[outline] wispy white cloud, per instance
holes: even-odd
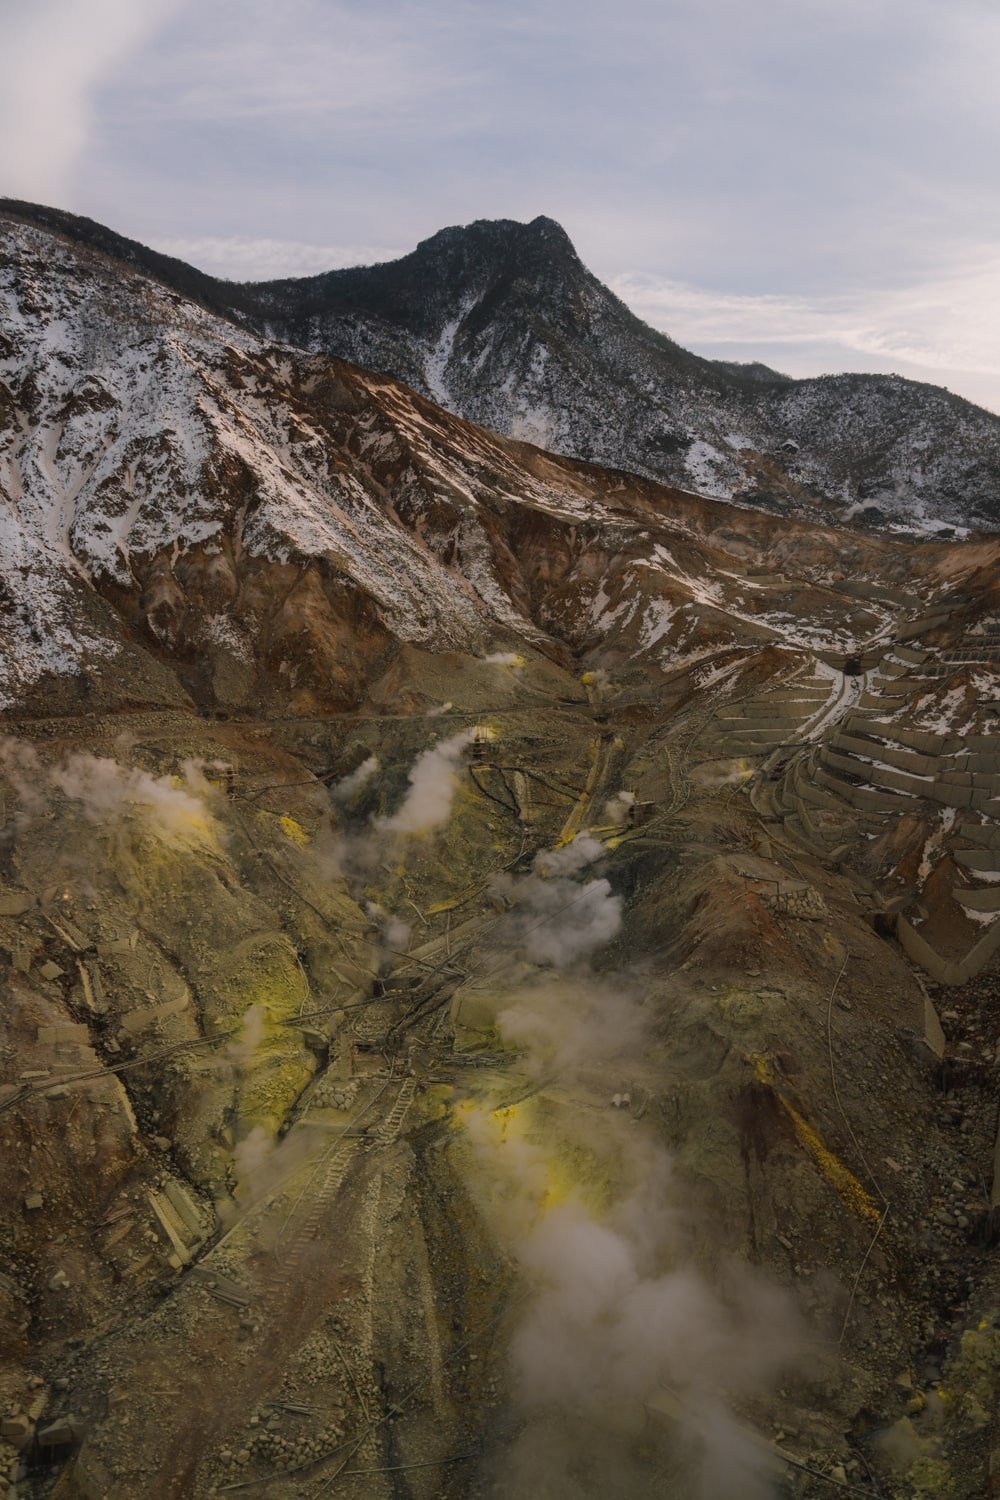
[[[462,128],[461,112],[449,117],[447,103],[471,98],[488,73],[473,55],[459,55],[450,44],[456,26],[442,6],[419,7],[403,4],[361,6],[340,0],[283,0],[280,6],[265,0],[213,0],[211,19],[179,38],[175,47],[152,58],[140,89],[134,89],[129,104],[148,120],[177,125],[260,128],[294,136],[331,126],[348,133],[388,133],[411,121],[424,133],[444,117],[454,131]]]
[[[895,369],[905,373],[962,387],[967,381],[953,377],[990,377],[973,382],[978,390],[993,388],[992,405],[1000,405],[1000,254],[986,251],[971,261],[960,259],[941,275],[902,286],[856,288],[848,293],[818,291],[813,296],[745,295],[642,274],[624,274],[612,278],[613,288],[637,314],[681,343],[708,355],[749,359],[766,355],[792,374],[819,373],[819,369]]]
[[[996,320],[1000,201],[995,189],[1000,113],[994,74],[1000,36],[997,0],[617,0],[573,0],[558,0],[208,0],[2,0],[4,77],[0,94],[0,191],[61,203],[233,278],[303,273],[404,250],[446,224],[547,213],[564,223],[587,264],[678,340],[727,357],[759,357],[800,374],[853,366],[923,374],[1000,407]]]
[[[183,239],[154,239],[151,246],[165,254],[179,258],[213,275],[236,281],[257,280],[310,275],[333,269],[373,264],[397,258],[406,251],[395,247],[355,245],[321,245],[289,240],[232,236]]]
[[[187,0],[33,0],[0,6],[0,21],[3,27],[3,75],[0,87],[0,193],[50,202],[64,200],[73,167],[89,141],[96,114],[96,91]]]

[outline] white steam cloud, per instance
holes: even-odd
[[[4,6],[5,84],[0,94],[0,171],[4,193],[41,202],[62,203],[73,191],[72,166],[93,135],[99,89],[156,31],[163,22],[181,8],[182,0],[145,0],[140,6],[127,0],[35,0],[31,5]]]
[[[602,1221],[577,1200],[557,1205],[541,1217],[517,1248],[520,1264],[533,1289],[531,1306],[512,1339],[511,1358],[515,1401],[530,1422],[515,1447],[509,1495],[526,1493],[520,1486],[534,1466],[536,1494],[596,1496],[659,1494],[629,1471],[628,1458],[639,1435],[670,1441],[699,1472],[704,1500],[749,1500],[772,1493],[773,1457],[752,1442],[729,1413],[720,1392],[732,1399],[751,1395],[777,1374],[794,1350],[794,1333],[782,1295],[748,1273],[734,1283],[726,1300],[710,1288],[696,1269],[679,1261],[679,1247],[667,1216],[657,1210],[667,1185],[656,1172]],[[648,1406],[669,1410],[671,1424],[658,1433]],[[610,1474],[595,1485],[594,1478],[617,1455],[621,1462],[617,1484]],[[563,1467],[568,1452],[576,1453],[573,1464]]]
[[[274,1156],[277,1145],[274,1133],[259,1123],[234,1146],[233,1169],[238,1186],[242,1189],[241,1196],[245,1200],[254,1193],[255,1186],[259,1191],[261,1174],[265,1173]]]
[[[233,1155],[234,1197],[216,1204],[223,1229],[229,1229],[254,1205],[270,1194],[285,1188],[303,1166],[315,1157],[318,1142],[316,1130],[300,1127],[279,1139],[272,1128],[258,1122],[235,1145]],[[270,1226],[280,1232],[281,1226]]]
[[[634,792],[621,790],[605,803],[604,813],[607,823],[619,826],[626,824],[632,815],[636,800]]]
[[[474,738],[473,730],[464,730],[425,751],[418,757],[409,774],[409,787],[402,804],[395,814],[377,820],[376,827],[392,833],[418,834],[430,831],[445,824],[451,812],[457,783],[456,773],[464,751]]]
[[[491,883],[491,893],[510,907],[499,928],[500,942],[521,951],[531,963],[564,968],[588,957],[618,934],[622,920],[622,899],[612,893],[609,880],[597,877],[581,884],[572,877],[601,857],[604,851],[600,843],[589,835],[580,835],[563,848],[541,852],[534,860],[532,873],[526,876],[497,875]]]
[[[267,1015],[267,1007],[260,1003],[250,1006],[244,1014],[241,1029],[238,1035],[230,1040],[226,1049],[226,1057],[238,1069],[253,1059],[264,1037]]]
[[[337,782],[331,789],[331,795],[334,801],[340,804],[348,803],[367,783],[379,769],[379,761],[377,756],[371,755],[361,762],[357,768]]]
[[[532,863],[533,869],[545,878],[568,876],[575,874],[602,857],[605,851],[600,841],[588,834],[578,834],[570,843],[554,849],[541,851],[535,856]]]
[[[16,833],[23,824],[43,811],[46,804],[47,775],[37,753],[31,745],[6,736],[0,740],[0,768],[16,794],[18,806],[13,816],[7,808],[8,822],[4,832],[8,835]]]
[[[496,1008],[496,1030],[538,1092],[492,1108],[488,1096],[458,1107],[480,1168],[476,1178],[484,1214],[520,1268],[527,1296],[509,1344],[513,1414],[519,1425],[490,1491],[503,1500],[654,1500],[670,1493],[705,1500],[760,1500],[773,1493],[775,1455],[733,1416],[733,1406],[757,1396],[795,1354],[799,1326],[782,1293],[741,1266],[713,1287],[692,1260],[692,1225],[669,1157],[656,1138],[655,1113],[609,1106],[650,1094],[648,1057],[654,1040],[643,986],[626,976],[589,973],[584,960],[622,928],[622,904],[605,878],[586,878],[604,848],[589,835],[535,857],[529,876],[500,878],[495,888],[511,905],[500,927],[515,976],[518,963],[535,965]]]
[[[370,901],[365,904],[366,915],[379,927],[380,952],[382,960],[387,961],[393,956],[408,951],[412,935],[412,928],[410,924],[398,916],[388,913],[379,905]]]
[[[566,1081],[583,1076],[589,1069],[600,1069],[606,1077],[615,1064],[621,1064],[624,1076],[629,1061],[640,1055],[647,1019],[633,994],[619,982],[609,984],[591,977],[568,978],[553,972],[517,988],[497,1014],[496,1026],[505,1045],[523,1053],[526,1070]]]
[[[63,765],[51,771],[51,782],[67,796],[80,803],[84,814],[93,821],[102,822],[132,811],[139,812],[166,836],[187,836],[203,827],[207,816],[205,799],[210,789],[200,767],[190,762],[184,764],[182,778],[157,777],[142,769],[123,766],[110,758],[73,753]]]
[[[279,1140],[274,1122],[257,1121],[234,1145],[232,1171],[235,1185],[233,1198],[217,1206],[224,1228],[230,1228],[239,1217],[268,1193],[280,1187],[307,1158],[315,1143],[315,1132],[301,1128]],[[245,1011],[239,1033],[227,1043],[224,1056],[232,1070],[233,1086],[238,1099],[242,1079],[258,1065],[267,1030],[268,1008],[265,1003],[254,1003]]]
[[[55,792],[60,792],[78,805],[82,815],[95,824],[113,824],[129,816],[139,816],[149,829],[168,842],[203,842],[219,833],[208,804],[212,790],[205,776],[202,762],[185,761],[178,776],[157,776],[140,768],[128,766],[110,758],[75,752],[54,765],[43,762],[32,746],[12,739],[0,740],[0,767],[15,790],[20,805],[14,826],[41,813]]]

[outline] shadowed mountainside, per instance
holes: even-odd
[[[288,280],[240,284],[220,281],[82,218],[4,199],[0,212],[57,231],[157,278],[213,312],[275,339],[392,374],[461,417],[552,450],[777,512],[856,526],[894,526],[924,534],[945,528],[996,529],[1000,464],[1000,419],[937,387],[896,377],[846,374],[793,381],[762,366],[701,359],[643,323],[583,266],[564,230],[543,216],[526,225],[503,219],[444,229],[396,262]]]

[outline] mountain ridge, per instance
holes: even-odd
[[[608,631],[627,657],[656,645],[658,669],[744,639],[783,641],[788,627],[755,591],[749,611],[733,572],[735,558],[783,573],[797,552],[815,576],[817,620],[843,607],[824,592],[839,569],[907,577],[913,564],[891,539],[846,534],[665,487],[660,482],[550,454],[468,423],[388,376],[374,375],[331,356],[269,343],[132,269],[32,224],[0,225],[0,624],[6,646],[0,699],[8,704],[47,696],[56,680],[90,703],[193,695],[201,703],[235,706],[265,699],[283,672],[281,691],[299,705],[353,702],[378,656],[394,642],[442,652],[464,646],[486,651],[510,636],[552,656],[605,647]],[[718,566],[721,580],[706,591],[701,575]]]
[[[0,1059],[0,1459],[17,1495],[82,1500],[251,1493],[515,1500],[538,1493],[638,1500],[762,1494],[776,1459],[856,1494],[984,1496],[995,1468],[1000,1356],[989,1168],[995,1152],[1000,856],[1000,536],[941,541],[838,528],[544,450],[473,423],[432,400],[470,370],[499,402],[522,354],[536,394],[557,398],[572,375],[593,419],[601,381],[635,351],[589,346],[616,306],[557,249],[530,275],[499,246],[492,285],[456,320],[452,255],[488,271],[462,234],[431,247],[441,294],[417,332],[382,322],[426,388],[267,336],[242,315],[215,311],[146,268],[143,253],[0,214],[0,956],[4,1025]],[[623,411],[611,379],[598,440]],[[736,384],[716,370],[705,384],[725,407]]]
[[[643,322],[583,265],[564,229],[543,215],[527,223],[488,219],[442,229],[396,261],[263,282],[224,282],[73,214],[0,199],[0,216],[36,224],[136,268],[225,319],[268,338],[389,374],[473,423],[557,452],[754,507],[837,525],[894,528],[921,534],[1000,528],[1000,419],[941,388],[895,376],[841,374],[794,380],[764,366],[703,359]]]

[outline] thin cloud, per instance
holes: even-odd
[[[762,348],[815,357],[817,350],[841,351],[836,369],[859,369],[892,365],[939,380],[945,373],[1000,377],[1000,255],[984,254],[972,262],[961,262],[940,276],[901,287],[877,288],[814,296],[742,295],[644,275],[627,274],[611,279],[615,291],[637,314],[681,343],[707,354],[727,356],[742,345],[746,359]]]
[[[346,134],[388,132],[404,121],[413,121],[423,134],[446,102],[468,97],[483,79],[482,68],[470,59],[458,58],[448,44],[451,28],[439,9],[420,12],[408,6],[362,8],[329,0],[287,0],[279,7],[256,0],[215,0],[210,22],[154,59],[132,103],[148,120],[214,126],[238,125],[296,135],[315,130],[327,122]]]
[[[73,167],[89,142],[97,111],[96,91],[150,38],[170,15],[180,11],[184,0],[68,0],[35,0],[30,4],[3,7],[4,49],[3,87],[0,91],[0,193],[58,203],[66,192]]]
[[[397,258],[406,252],[396,247],[352,245],[320,245],[288,240],[231,236],[184,239],[154,239],[151,247],[185,261],[212,275],[235,281],[256,280],[311,275],[334,269],[379,263]]]
[[[996,316],[1000,202],[995,190],[1000,114],[993,72],[1000,41],[1000,8],[988,0],[686,0],[620,0],[611,21],[605,0],[578,0],[568,25],[565,0],[378,0],[214,0],[197,8],[188,0],[0,0],[5,19],[5,87],[0,100],[0,191],[59,203],[230,277],[302,274],[407,249],[446,224],[547,213],[565,225],[587,265],[680,342],[727,357],[760,358],[798,374],[848,368],[900,368],[1000,406]]]

